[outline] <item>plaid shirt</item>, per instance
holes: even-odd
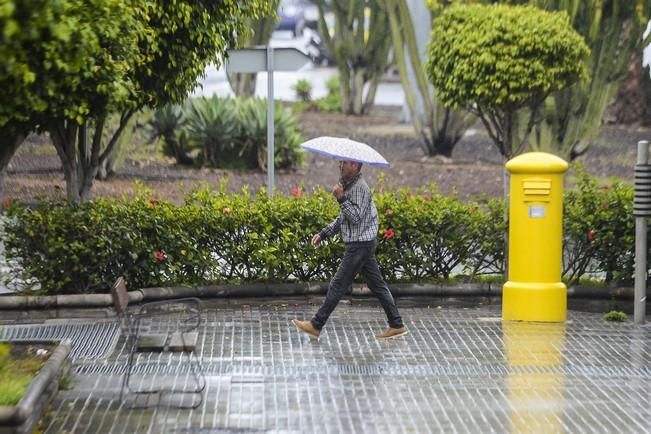
[[[322,241],[340,231],[344,243],[361,242],[372,241],[376,239],[379,225],[378,214],[376,207],[373,201],[370,188],[361,176],[361,173],[357,173],[347,184],[343,179],[340,181],[344,187],[344,195],[339,200],[340,212],[336,219],[322,230],[319,232]]]

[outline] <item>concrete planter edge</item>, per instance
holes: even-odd
[[[47,407],[58,391],[60,378],[65,375],[70,368],[68,357],[72,347],[71,340],[64,340],[58,344],[42,368],[30,384],[21,400],[14,406],[0,406],[0,432],[4,434],[19,434],[32,432],[46,411]]]

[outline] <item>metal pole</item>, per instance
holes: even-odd
[[[645,316],[646,296],[646,286],[647,264],[646,260],[647,250],[647,221],[645,216],[637,216],[635,220],[635,247],[635,276],[634,299],[634,320],[635,324],[643,324]],[[637,165],[645,165],[648,163],[648,141],[639,141],[637,152]]]
[[[267,67],[268,101],[267,124],[267,171],[268,175],[267,186],[267,192],[269,197],[273,194],[274,184],[274,153],[274,102],[273,79],[273,71],[274,67],[273,60],[273,47],[267,46]]]

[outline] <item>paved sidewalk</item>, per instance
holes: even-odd
[[[501,322],[500,304],[470,305],[463,301],[439,306],[440,300],[427,298],[399,299],[398,304],[411,334],[389,342],[377,341],[373,335],[385,327],[384,314],[373,299],[355,299],[338,307],[318,342],[309,340],[290,324],[292,317],[309,318],[321,297],[277,300],[207,300],[200,338],[200,349],[208,381],[203,404],[193,411],[159,407],[146,410],[126,409],[117,399],[125,357],[122,340],[109,331],[111,320],[46,321],[47,326],[94,327],[92,332],[79,334],[73,361],[73,389],[60,392],[43,426],[44,433],[171,433],[282,432],[371,433],[586,432],[651,432],[651,326],[635,327],[630,321],[622,324],[604,322],[599,314],[569,311],[566,324]],[[177,359],[158,358],[152,361],[165,366],[182,366]]]

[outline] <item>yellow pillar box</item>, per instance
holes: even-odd
[[[563,175],[568,167],[567,162],[551,154],[539,152],[530,152],[519,155],[506,163],[506,168],[510,173],[509,238],[508,261],[508,281],[503,285],[502,318],[506,320],[557,322],[565,321],[567,306],[567,288],[561,280],[562,258],[562,225]]]

